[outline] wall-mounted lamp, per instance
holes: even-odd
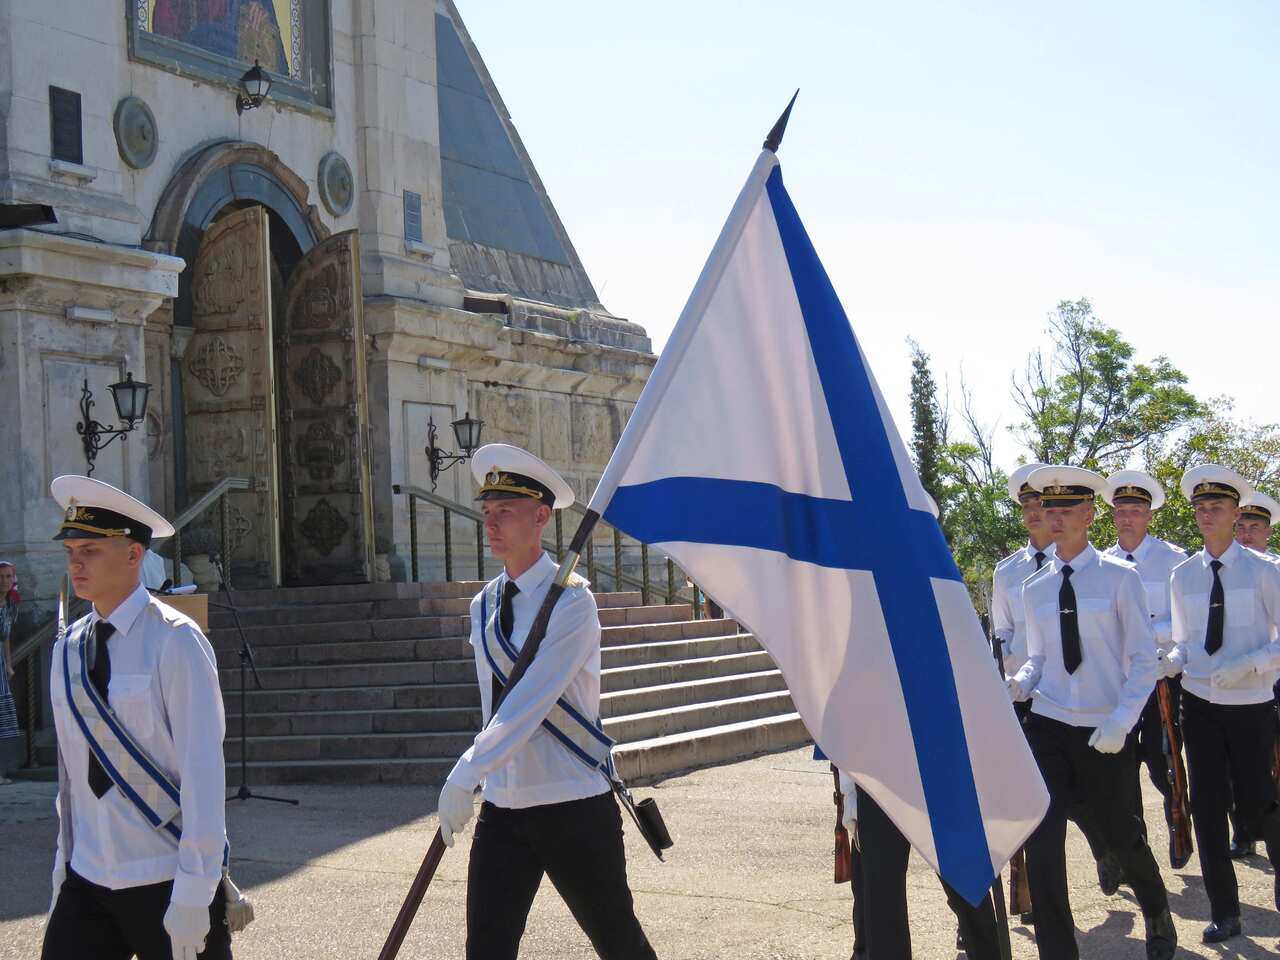
[[[443,450],[436,445],[437,430],[432,419],[428,420],[428,441],[425,452],[429,462],[432,491],[436,489],[439,474],[452,466],[469,458],[480,445],[481,434],[484,422],[470,417],[469,411],[463,417],[451,423],[458,447],[462,452],[458,454]]]
[[[130,372],[124,381],[109,385],[118,416],[124,422],[124,427],[106,427],[92,418],[91,409],[94,403],[86,378],[84,382],[80,404],[82,419],[76,426],[77,433],[81,435],[88,467],[87,474],[92,477],[96,455],[116,437],[123,437],[134,429],[145,416],[151,385],[134,379]]]
[[[239,82],[240,92],[236,100],[237,113],[241,114],[247,110],[260,106],[268,96],[273,82],[269,73],[261,68],[259,62],[255,60],[255,65],[243,74]]]

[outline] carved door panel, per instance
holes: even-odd
[[[277,343],[282,465],[283,560],[285,584],[332,584],[370,581],[373,561],[371,492],[365,440],[368,422],[362,308],[357,230],[330,236],[306,254],[290,276],[285,294],[286,312]]]
[[[183,387],[188,503],[226,476],[248,477],[252,482],[252,489],[230,493],[230,546],[233,585],[240,588],[271,586],[279,582],[279,565],[274,384],[268,221],[264,209],[254,206],[222,217],[206,231],[193,267],[192,290],[192,336],[183,358]],[[189,553],[220,550],[220,521],[216,509],[197,522],[209,544],[183,543]]]

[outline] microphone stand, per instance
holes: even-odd
[[[227,797],[227,801],[256,799],[298,806],[299,800],[253,792],[248,784],[247,769],[247,671],[252,671],[256,690],[263,690],[263,685],[257,669],[253,651],[242,625],[230,591],[227,586],[225,564],[228,559],[222,558],[218,565],[220,577],[220,589],[227,600],[226,604],[210,601],[210,605],[231,611],[241,644],[239,649],[240,701],[239,713],[240,723],[240,785],[237,792]]]

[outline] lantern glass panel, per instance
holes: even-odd
[[[144,417],[149,396],[150,387],[148,383],[134,380],[130,372],[124,381],[109,386],[117,412],[120,419],[132,424]]]
[[[453,429],[458,446],[463,453],[469,456],[479,447],[483,421],[471,418],[468,412],[464,417],[452,422]]]

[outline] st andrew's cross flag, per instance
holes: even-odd
[[[806,727],[826,754],[874,797],[912,844],[961,895],[976,906],[1048,808],[1048,794],[1018,724],[969,596],[853,331],[785,188],[775,152],[764,150],[743,189],[591,500],[590,507],[623,532],[664,549],[712,597],[758,638],[779,666]]]

